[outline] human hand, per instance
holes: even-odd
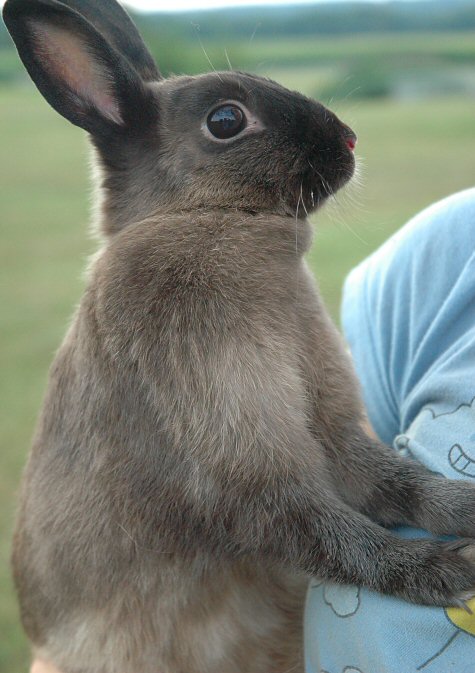
[[[51,664],[37,659],[33,661],[30,671],[30,673],[61,673],[58,669]]]

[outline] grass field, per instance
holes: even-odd
[[[9,577],[8,558],[16,489],[46,380],[48,366],[65,330],[74,305],[78,302],[83,284],[82,275],[86,257],[95,247],[87,234],[88,208],[90,191],[87,176],[88,151],[83,134],[55,115],[32,88],[0,89],[0,160],[1,210],[0,287],[2,311],[0,317],[0,412],[0,673],[24,673],[28,656],[25,641],[19,628],[17,611]],[[458,99],[431,100],[417,103],[373,102],[353,102],[338,103],[337,111],[359,134],[358,156],[362,158],[361,186],[350,189],[315,218],[316,238],[309,258],[333,315],[337,316],[342,279],[351,266],[364,257],[414,213],[437,198],[474,184],[475,169],[473,101]],[[308,76],[295,69],[269,69],[269,74],[294,88],[313,88]]]
[[[440,32],[373,32],[354,34],[300,35],[290,32],[268,33],[265,29],[265,25],[257,16],[255,24],[249,24],[249,34],[245,35],[232,21],[220,20],[217,26],[211,16],[204,14],[195,20],[191,16],[176,18],[173,28],[161,18],[151,22],[148,17],[139,17],[141,31],[150,49],[164,71],[200,71],[209,65],[203,47],[216,68],[227,68],[226,50],[235,68],[271,67],[291,64],[320,66],[326,64],[341,66],[365,63],[384,64],[396,67],[429,65],[436,67],[453,64],[467,63],[473,65],[475,58],[474,31]],[[186,49],[182,48],[186,40]]]
[[[260,39],[257,31],[257,37],[252,41],[250,48],[246,45],[246,56],[252,63],[283,64],[328,64],[343,63],[360,59],[373,59],[377,56],[388,61],[401,60],[407,63],[421,62],[426,59],[433,63],[437,61],[462,62],[472,61],[475,57],[475,45],[473,32],[435,34],[431,33],[383,34],[375,33],[371,34],[336,36],[307,36],[297,40],[293,37],[276,40],[268,38]],[[236,49],[239,53],[241,43],[237,42]],[[232,42],[228,50],[232,52]]]

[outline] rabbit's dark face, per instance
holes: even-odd
[[[297,93],[289,91],[272,81],[244,73],[224,72],[205,75],[194,78],[186,77],[166,80],[156,86],[159,114],[155,141],[157,150],[156,167],[166,166],[167,176],[159,170],[155,177],[157,194],[173,200],[182,208],[195,207],[237,207],[252,211],[268,210],[279,213],[304,215],[317,207],[351,178],[355,163],[352,148],[356,139],[352,131],[322,105]]]

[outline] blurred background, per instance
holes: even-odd
[[[260,73],[318,99],[338,113],[358,134],[357,156],[360,164],[360,179],[314,217],[316,234],[309,260],[336,321],[342,281],[348,270],[389,236],[412,215],[436,199],[475,184],[475,0],[441,0],[378,2],[269,2],[202,0],[139,1],[128,5],[163,73],[188,74],[232,67]],[[83,268],[96,243],[87,235],[91,191],[88,176],[89,155],[85,135],[51,110],[27,78],[3,24],[0,28],[0,301],[0,637],[0,673],[22,673],[27,670],[28,650],[21,631],[9,574],[8,560],[17,486],[45,385],[48,367],[84,285]]]

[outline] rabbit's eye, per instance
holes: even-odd
[[[236,135],[244,128],[246,120],[245,116],[241,109],[236,106],[227,104],[220,107],[211,112],[207,119],[207,126],[211,134],[218,139],[227,139]]]

